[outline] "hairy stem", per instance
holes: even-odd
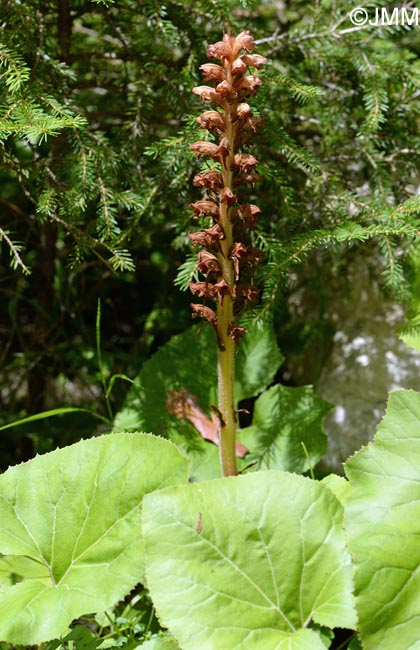
[[[218,355],[218,395],[219,409],[222,415],[223,419],[221,423],[220,440],[220,459],[223,477],[237,474],[235,440],[236,442],[236,421],[234,405],[234,341],[227,339],[225,350],[219,350]]]
[[[230,324],[234,322],[232,295],[225,295],[217,306],[217,314],[223,350],[218,348],[218,407],[223,419],[221,423],[220,440],[220,461],[223,476],[235,475],[237,471],[235,446],[236,440],[236,415],[234,401],[234,377],[235,343],[228,333]],[[235,281],[233,261],[228,257],[233,243],[233,233],[227,202],[219,201],[220,223],[226,237],[221,242],[221,252],[217,255],[224,279],[232,291]],[[232,189],[233,180],[232,167],[234,156],[234,129],[229,109],[225,113],[226,121],[226,129],[224,135],[229,144],[230,153],[222,165],[222,175],[225,188]]]

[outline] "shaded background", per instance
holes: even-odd
[[[190,296],[173,283],[190,252],[187,230],[191,227],[189,203],[199,197],[191,181],[198,168],[187,146],[198,137],[193,118],[200,113],[200,102],[190,89],[202,81],[197,67],[205,61],[206,44],[219,40],[227,19],[235,30],[251,29],[258,43],[256,51],[270,60],[255,104],[265,122],[253,147],[265,180],[249,198],[263,209],[255,244],[266,251],[267,265],[260,278],[267,290],[256,314],[272,319],[286,361],[276,380],[291,385],[314,383],[322,397],[338,405],[327,426],[332,439],[325,467],[340,468],[340,462],[374,432],[376,419],[382,414],[388,388],[402,386],[418,388],[418,356],[399,343],[394,331],[404,320],[403,304],[415,305],[417,268],[412,235],[417,226],[419,175],[419,28],[354,26],[347,16],[355,2],[267,2],[216,0],[165,2],[122,0],[115,4],[80,0],[32,1],[3,0],[0,10],[1,68],[0,225],[2,237],[0,265],[0,419],[3,424],[59,406],[79,406],[110,419],[121,407],[130,384],[117,378],[107,404],[102,383],[116,372],[134,378],[144,361],[168,339],[191,324]],[[0,437],[0,467],[110,428],[89,413],[73,413],[5,430]],[[101,300],[101,365],[97,353],[97,300]],[[83,118],[77,128],[60,126],[59,120]],[[398,206],[412,197],[412,208],[398,212]],[[340,227],[341,237],[327,235]],[[352,232],[349,223],[366,229]]]

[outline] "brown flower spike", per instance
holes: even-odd
[[[258,291],[253,284],[253,267],[260,262],[262,254],[247,244],[247,231],[254,229],[259,211],[258,206],[239,203],[238,196],[242,185],[254,186],[262,178],[255,172],[258,162],[248,151],[241,151],[241,147],[248,146],[261,120],[254,116],[248,101],[257,91],[262,82],[249,68],[258,70],[266,61],[263,56],[252,54],[255,43],[250,31],[243,31],[236,37],[228,30],[221,41],[208,46],[208,57],[217,61],[200,66],[206,84],[192,89],[205,102],[213,105],[196,119],[200,127],[211,134],[208,139],[195,142],[190,147],[197,157],[211,160],[211,169],[194,177],[194,185],[205,189],[205,196],[191,205],[195,219],[203,219],[205,227],[202,231],[189,234],[193,245],[202,247],[198,254],[197,269],[204,277],[202,282],[192,282],[190,287],[193,294],[215,304],[214,310],[204,305],[192,304],[193,318],[200,317],[208,321],[216,331],[218,350],[218,408],[223,417],[220,438],[222,472],[224,476],[236,473],[235,447],[236,421],[233,390],[235,349],[247,330],[236,323],[236,315],[242,311],[249,302],[258,303]]]

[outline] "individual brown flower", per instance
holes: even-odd
[[[208,282],[190,282],[189,287],[190,291],[195,295],[199,297],[213,298],[215,294],[214,289],[214,285]]]
[[[235,141],[234,148],[236,150],[251,141],[254,134],[256,130],[260,127],[263,122],[262,119],[255,116],[251,116],[251,117],[241,120],[236,131]]]
[[[201,128],[205,129],[215,134],[220,136],[223,134],[225,127],[225,121],[223,115],[217,111],[213,110],[211,111],[207,111],[203,113],[198,117],[196,119]]]
[[[234,89],[236,93],[243,98],[253,95],[257,91],[261,84],[261,79],[252,75],[248,75],[250,76],[243,77],[234,82]]]
[[[238,284],[234,286],[233,294],[232,294],[234,298],[244,298],[248,301],[255,303],[258,303],[260,298],[260,290],[253,285],[240,285]]]
[[[245,183],[249,184],[254,188],[256,182],[261,182],[265,179],[262,176],[252,172],[248,172],[242,171],[235,177],[234,182],[234,187]]]
[[[242,171],[247,172],[253,169],[257,166],[258,162],[252,154],[240,153],[239,154],[235,154],[234,158],[234,162],[235,166],[240,167]]]
[[[224,80],[219,83],[216,87],[216,92],[219,97],[223,99],[226,99],[230,97],[232,93],[232,85],[226,80]]]
[[[230,290],[229,286],[223,278],[222,280],[217,283],[213,284],[209,282],[191,282],[189,285],[191,292],[199,297],[204,297],[215,300],[221,302],[225,295],[230,295]]]
[[[203,156],[207,156],[213,159],[213,160],[220,161],[225,164],[226,159],[230,154],[229,143],[225,138],[221,140],[219,145],[210,142],[204,141],[198,141],[190,145],[190,150],[195,152],[197,157]]]
[[[260,55],[256,54],[248,55],[250,54],[244,54],[246,55],[242,55],[241,59],[245,62],[247,66],[251,66],[256,68],[259,69],[263,64],[267,63],[267,59],[264,57]]]
[[[247,69],[247,65],[243,59],[244,58],[240,57],[234,61],[231,68],[232,74],[236,75],[240,75],[244,73]]]
[[[218,323],[217,317],[214,311],[210,308],[204,305],[200,304],[192,304],[190,305],[194,312],[193,317],[199,317],[203,318],[213,325],[217,327]]]
[[[215,191],[221,190],[224,185],[222,176],[220,172],[214,170],[210,170],[197,175],[195,175],[193,181],[194,185],[198,187],[203,187]]]
[[[210,63],[201,65],[199,69],[203,72],[203,76],[205,81],[213,80],[221,81],[226,78],[226,74],[222,66],[215,64]]]
[[[207,86],[199,86],[192,89],[191,91],[200,96],[203,102],[212,101],[216,103],[221,106],[226,105],[221,95],[217,93],[215,89],[211,87]]]
[[[251,53],[255,46],[255,42],[251,33],[248,29],[240,33],[235,39],[234,47],[234,51],[235,55],[239,54],[242,49],[244,49]]]
[[[220,250],[220,240],[224,238],[224,233],[222,229],[219,224],[215,224],[215,225],[208,229],[199,232],[193,233],[189,233],[189,236],[194,247],[195,246],[201,245],[214,250]]]
[[[219,208],[218,204],[214,201],[208,199],[206,200],[201,200],[194,203],[190,204],[190,206],[194,211],[194,217],[197,218],[201,216],[212,216],[216,221],[219,217]]]
[[[195,318],[200,317],[207,321],[214,329],[216,334],[218,345],[221,350],[225,350],[225,346],[219,330],[217,317],[214,311],[210,308],[204,305],[191,303],[190,306],[193,312],[192,317]]]
[[[235,277],[238,281],[240,274],[240,267],[243,265],[252,266],[259,263],[263,257],[263,253],[257,249],[248,246],[240,242],[235,242],[232,247],[229,257],[233,260],[235,271]]]
[[[243,102],[239,104],[238,103],[236,110],[237,116],[242,120],[247,118],[251,116],[252,114],[252,110],[249,104]]]
[[[218,282],[219,283],[214,284],[214,288],[215,294],[220,302],[222,301],[224,296],[229,295],[231,295],[231,290],[227,282],[223,279]]]
[[[198,257],[197,270],[201,271],[205,275],[212,273],[220,274],[221,272],[220,266],[216,256],[206,251],[203,250],[198,253]]]
[[[228,187],[224,187],[219,196],[220,196],[220,201],[221,203],[225,203],[229,206],[230,206],[237,202],[238,196],[232,192],[232,190]]]
[[[235,223],[241,223],[244,228],[254,229],[256,225],[257,221],[257,217],[261,212],[260,208],[253,204],[243,204],[245,205],[240,205],[234,208],[231,215],[231,220]]]
[[[190,150],[196,152],[197,158],[201,156],[208,156],[217,161],[220,157],[220,149],[218,145],[205,141],[198,141],[190,145]]]
[[[232,59],[232,54],[234,43],[233,39],[231,34],[224,34],[223,40],[216,43],[208,46],[207,53],[208,58],[214,58],[222,60],[223,64]]]

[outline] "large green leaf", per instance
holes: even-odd
[[[83,614],[108,608],[128,593],[143,576],[143,547],[141,539],[141,505],[144,494],[158,488],[187,481],[187,462],[172,443],[150,435],[119,433],[95,438],[52,452],[10,469],[0,477],[0,552],[6,556],[1,563],[2,574],[10,570],[9,580],[0,593],[0,639],[16,644],[36,644],[62,634],[73,619]]]
[[[153,638],[140,645],[136,647],[136,650],[179,650],[179,646],[173,638],[169,636],[161,636],[159,637]]]
[[[355,567],[355,583],[361,635],[364,650],[420,650],[420,413],[420,394],[412,391],[397,391],[390,394],[387,412],[376,433],[375,440],[345,463],[345,470],[352,486],[345,499],[345,519],[349,536],[349,544]]]
[[[276,468],[300,473],[309,469],[315,465],[325,452],[327,444],[327,437],[321,426],[322,420],[333,407],[315,394],[312,386],[290,388],[280,385],[275,385],[258,398],[255,404],[252,425],[240,431],[241,440],[251,451],[251,456],[257,460],[259,466],[265,468]]]
[[[357,623],[353,604],[350,556],[346,550],[342,522],[342,507],[330,490],[321,484],[304,477],[277,471],[265,471],[246,475],[175,487],[147,495],[144,500],[143,523],[147,582],[159,616],[177,640],[182,650],[281,650],[324,650],[325,646],[317,633],[309,628],[312,621],[327,626],[352,627]]]
[[[135,382],[142,387],[133,386],[130,390],[124,407],[116,416],[114,427],[118,430],[142,429],[166,434],[172,430],[186,432],[187,436],[191,437],[192,426],[169,414],[166,408],[167,391],[185,389],[196,397],[203,410],[208,411],[209,404],[217,404],[217,357],[214,333],[210,327],[193,327],[174,337],[145,363]],[[255,324],[241,343],[236,360],[235,396],[237,401],[260,394],[271,382],[282,361],[273,330],[269,325]]]

